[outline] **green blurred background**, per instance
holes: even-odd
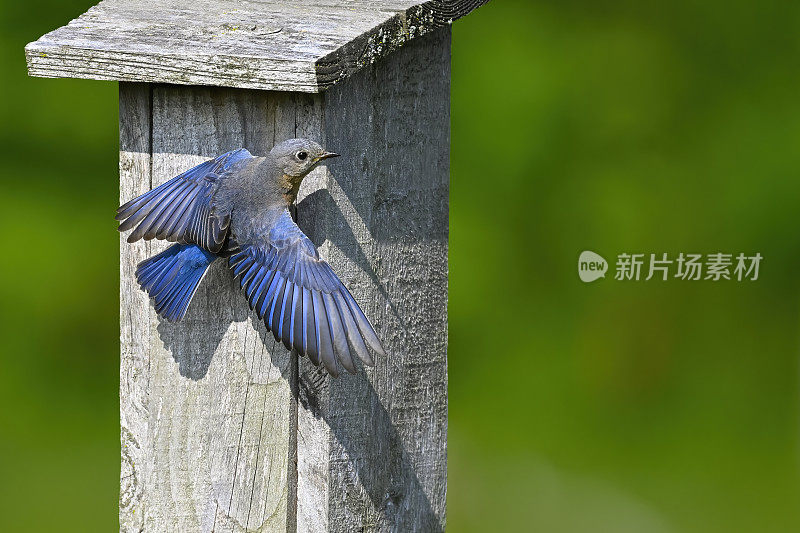
[[[526,1],[495,0],[453,27],[451,204],[449,531],[638,532],[800,532],[800,393],[798,296],[800,176],[800,6],[795,2],[736,2]],[[111,215],[117,204],[117,86],[110,82],[31,79],[25,73],[23,45],[84,11],[92,2],[76,0],[1,2],[0,152],[3,162],[0,219],[7,251],[0,258],[0,531],[109,531],[117,528],[118,461],[118,387],[117,236]],[[620,252],[760,252],[764,258],[757,282],[621,282],[608,278],[587,286],[576,275],[577,255],[588,248],[612,260]]]

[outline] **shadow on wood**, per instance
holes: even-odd
[[[235,305],[238,298],[242,298],[240,292],[233,286],[234,280],[225,260],[217,260],[211,266],[197,293],[202,294],[207,284],[219,284],[224,297],[234,304],[223,308],[216,306],[202,308],[196,302],[190,307],[184,320],[180,322],[169,322],[158,316],[157,332],[164,346],[178,365],[180,375],[195,381],[203,379],[207,374],[213,358],[232,323],[245,321],[250,312],[246,305]],[[197,326],[202,322],[203,342],[186,344],[186,339],[192,336],[187,330]],[[253,324],[257,330],[264,329],[257,324]],[[288,375],[282,371],[284,378],[288,379]]]
[[[261,342],[268,349],[261,356],[273,358],[273,353],[280,353],[279,359],[271,362],[288,382],[297,402],[317,419],[328,425],[331,434],[353,462],[355,478],[347,481],[354,490],[360,485],[371,500],[374,513],[383,515],[388,523],[405,523],[399,515],[413,508],[422,532],[439,532],[443,529],[404,447],[399,433],[360,363],[358,374],[331,378],[322,367],[315,368],[304,360],[305,370],[301,376],[288,365],[282,364],[283,353],[272,334],[247,306],[239,288],[224,260],[217,260],[202,285],[213,284],[214,297],[228,305],[193,304],[183,322],[172,323],[159,318],[158,331],[161,341],[176,363],[181,376],[196,381],[206,377],[215,355],[222,356],[220,345],[234,322],[245,322],[250,317]],[[331,394],[331,389],[347,395],[355,388],[368,414],[368,423],[358,429],[341,424],[341,419],[330,416],[321,408],[319,393]],[[351,231],[337,231],[332,236],[332,243],[347,254],[348,259],[366,273],[399,323],[403,324],[401,316]],[[326,213],[334,228],[350,228],[327,189],[320,189],[308,195],[297,208],[308,213]],[[187,329],[202,325],[202,342],[186,342],[197,334]],[[203,298],[209,298],[202,287],[198,293]],[[390,361],[377,361],[381,365],[390,365]]]
[[[309,368],[300,375],[299,400],[302,407],[329,426],[332,434],[351,462],[355,478],[344,480],[346,491],[359,491],[359,485],[366,492],[373,507],[372,512],[377,513],[389,524],[408,523],[401,515],[413,513],[419,531],[434,533],[443,531],[440,518],[435,512],[403,445],[401,437],[388,412],[370,383],[363,375],[342,377],[339,382],[332,379],[321,370]],[[322,408],[319,393],[327,389],[324,393],[331,394],[330,389],[347,390],[349,394],[355,389],[359,389],[359,397],[370,413],[366,424],[357,431],[337,417],[328,415]]]

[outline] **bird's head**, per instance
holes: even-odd
[[[290,139],[280,143],[273,148],[270,153],[279,168],[282,169],[285,175],[294,181],[301,180],[323,160],[338,156],[338,154],[325,151],[320,145],[313,141],[306,139]]]

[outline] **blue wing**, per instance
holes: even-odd
[[[119,232],[138,226],[128,237],[127,242],[134,242],[140,239],[150,240],[154,238],[181,243],[194,243],[209,251],[218,252],[224,243],[230,222],[230,213],[219,212],[215,209],[214,196],[218,186],[234,163],[251,158],[251,154],[245,148],[222,155],[199,165],[119,207],[115,218],[121,221]]]
[[[288,348],[307,355],[316,366],[322,363],[333,376],[338,375],[337,361],[350,372],[356,371],[353,359],[353,351],[367,365],[374,364],[366,345],[381,355],[386,355],[373,328],[352,296],[327,263],[319,258],[316,248],[291,219],[288,211],[284,211],[263,242],[244,246],[229,258],[229,264],[237,277],[251,307],[266,324],[277,340],[282,342]]]
[[[178,321],[184,317],[191,301],[210,265],[217,259],[216,255],[195,245],[174,244],[159,254],[145,260],[138,264],[135,275],[140,287],[147,292],[154,301],[154,307],[157,313],[168,321]]]

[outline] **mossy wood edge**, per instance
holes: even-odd
[[[154,2],[142,0],[104,0],[76,19],[27,45],[25,49],[29,74],[33,76],[216,86],[302,92],[319,92],[413,40],[468,13],[487,0],[434,1],[394,0],[356,0],[340,1],[312,0],[274,1],[234,0],[176,0],[168,2]]]

